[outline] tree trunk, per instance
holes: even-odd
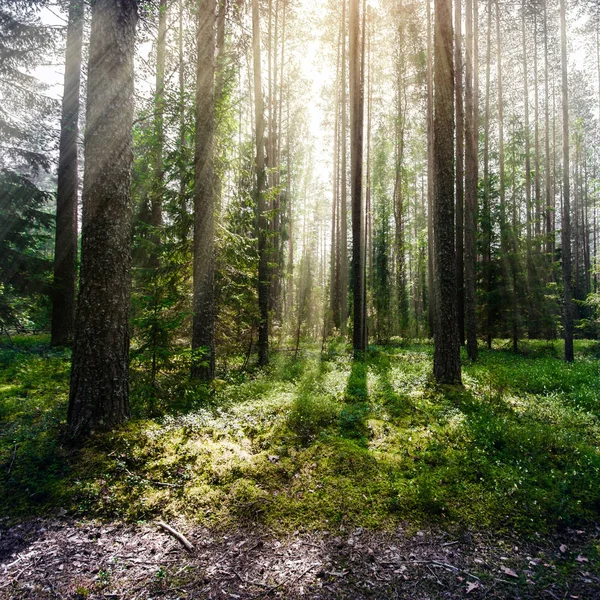
[[[63,99],[62,107],[58,175],[54,274],[54,286],[52,300],[51,344],[54,346],[68,344],[72,341],[74,328],[77,269],[77,211],[78,189],[78,124],[80,97],[80,81],[82,54],[84,4],[79,0],[71,0],[68,18]]]
[[[214,217],[215,197],[214,174],[215,96],[215,51],[216,43],[215,34],[216,0],[200,0],[198,7],[197,38],[196,122],[194,172],[195,176],[194,191],[194,275],[193,308],[194,312],[192,342],[193,359],[192,364],[192,375],[207,382],[214,377],[215,365],[214,326],[215,301],[214,296]]]
[[[269,361],[269,293],[270,287],[268,257],[268,230],[267,209],[264,196],[265,177],[264,136],[264,103],[262,91],[261,48],[259,5],[258,0],[252,0],[254,78],[256,137],[256,144],[257,154],[256,159],[257,181],[256,193],[257,205],[257,227],[259,260],[258,271],[258,298],[260,315],[259,320],[258,361],[260,366],[266,366]]]
[[[457,304],[459,339],[461,344],[464,344],[465,320],[464,257],[464,122],[463,87],[462,40],[462,17],[461,0],[455,0],[455,86],[456,108],[456,260],[457,282]]]
[[[133,160],[132,145],[135,32],[137,17],[137,2],[133,0],[97,0],[92,7],[85,145],[85,163],[83,203],[81,284],[77,312],[72,364],[68,424],[70,435],[77,437],[112,428],[129,417],[128,377],[129,311],[131,284],[131,239],[132,223],[131,172]]]
[[[564,323],[565,361],[571,363],[574,359],[574,348],[573,339],[574,333],[572,287],[571,262],[571,238],[570,215],[570,177],[569,172],[570,168],[569,151],[569,107],[568,84],[568,68],[565,0],[560,0],[561,44],[562,99],[563,109],[563,204],[562,227],[562,263],[564,294],[563,319]]]
[[[465,131],[466,150],[465,159],[465,228],[464,232],[465,248],[465,316],[467,351],[469,358],[473,361],[477,360],[476,288],[475,270],[476,266],[476,256],[475,235],[476,231],[477,189],[478,133],[475,121],[475,113],[473,87],[473,47],[474,43],[473,26],[473,0],[466,0],[466,73],[465,100],[466,108]]]
[[[340,255],[340,287],[339,291],[340,301],[341,335],[346,336],[348,316],[348,248],[347,215],[347,62],[346,41],[347,21],[346,12],[347,0],[342,0],[342,26],[343,30],[342,41],[342,77],[341,81],[342,89],[342,118],[341,141],[341,197],[340,218],[341,224]]]
[[[484,282],[486,295],[486,336],[488,349],[492,347],[492,322],[490,302],[492,289],[491,272],[491,245],[492,223],[489,153],[490,135],[490,104],[491,74],[492,0],[488,1],[486,74],[485,116],[484,135],[484,192],[482,225],[483,265]]]
[[[361,64],[360,17],[359,0],[350,0],[349,11],[349,69],[350,91],[351,127],[351,187],[352,209],[352,229],[353,239],[352,252],[354,316],[353,321],[353,345],[355,353],[360,353],[366,351],[365,334],[366,315],[365,311],[364,286],[365,282],[364,261],[363,215],[362,192],[363,150],[363,123],[364,119],[363,110],[364,94]]]
[[[427,223],[428,249],[428,285],[430,296],[428,315],[430,334],[433,338],[436,318],[435,314],[436,308],[434,286],[434,223],[433,219],[434,193],[434,143],[433,66],[432,32],[431,11],[431,0],[427,0],[427,116],[427,150],[428,194],[428,219]]]
[[[452,6],[451,0],[435,0],[435,26],[434,43],[435,61],[434,65],[435,103],[434,131],[435,141],[434,163],[435,171],[434,232],[435,242],[436,301],[437,305],[436,315],[434,361],[434,375],[437,382],[445,384],[461,384],[460,345],[458,332],[456,302],[457,302],[456,271],[454,196],[454,80],[453,55]]]

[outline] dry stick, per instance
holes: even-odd
[[[9,466],[7,474],[10,476],[16,457],[17,447],[18,449],[18,444],[19,443],[15,444],[13,454],[12,459]]]
[[[162,521],[158,521],[157,525],[166,531],[172,536],[176,539],[190,552],[194,552],[194,546],[188,541],[186,537],[176,530]]]

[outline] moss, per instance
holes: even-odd
[[[269,370],[218,383],[209,390],[185,386],[185,373],[175,394],[185,387],[189,400],[165,414],[154,416],[133,389],[134,420],[114,433],[93,437],[84,448],[74,449],[63,443],[68,387],[69,351],[53,352],[44,338],[17,340],[17,348],[0,348],[0,464],[0,511],[12,517],[48,512],[64,508],[78,515],[134,520],[181,514],[208,525],[225,527],[256,522],[278,530],[329,528],[342,524],[384,528],[400,521],[418,523],[434,522],[522,532],[542,531],[594,522],[600,511],[600,394],[597,358],[589,342],[578,342],[578,360],[569,366],[542,343],[528,342],[526,354],[515,355],[502,351],[482,351],[480,363],[464,365],[465,388],[439,388],[430,383],[431,345],[409,345],[372,348],[364,362],[353,361],[339,344],[332,344],[323,361],[315,352],[298,361],[278,356]]]

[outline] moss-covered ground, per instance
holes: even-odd
[[[68,394],[69,352],[51,350],[45,337],[28,337],[0,347],[0,515],[16,518],[64,509],[72,515],[134,521],[181,516],[214,528],[256,524],[275,531],[329,529],[342,524],[350,527],[385,528],[405,521],[420,526],[431,522],[499,532],[545,533],[596,522],[600,509],[600,348],[597,343],[578,341],[576,362],[568,366],[561,361],[561,343],[527,342],[518,356],[506,351],[500,343],[492,351],[481,350],[481,360],[473,366],[464,360],[464,388],[440,388],[431,382],[432,345],[411,344],[371,348],[364,362],[354,361],[344,346],[332,344],[325,354],[306,350],[298,360],[287,354],[275,355],[268,370],[228,375],[207,388],[187,382],[184,372],[161,381],[154,398],[133,374],[131,421],[116,432],[96,436],[80,448],[70,445],[64,435]]]

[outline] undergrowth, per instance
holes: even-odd
[[[268,370],[232,376],[205,387],[190,383],[183,373],[162,383],[160,401],[148,399],[147,387],[132,388],[133,419],[118,431],[94,437],[82,448],[71,447],[64,438],[70,352],[51,350],[45,338],[29,337],[0,348],[0,514],[14,518],[64,509],[76,515],[134,521],[182,515],[215,528],[256,523],[275,530],[324,529],[342,526],[387,527],[399,521],[455,525],[525,533],[553,531],[568,526],[582,526],[598,517],[600,510],[600,386],[597,344],[578,341],[576,363],[563,364],[559,343],[524,342],[522,354],[514,355],[501,347],[481,351],[481,360],[473,366],[464,359],[464,387],[437,387],[430,380],[432,348],[429,344],[371,347],[364,362],[353,361],[344,346],[332,344],[324,355],[310,350],[302,357],[276,356]]]

